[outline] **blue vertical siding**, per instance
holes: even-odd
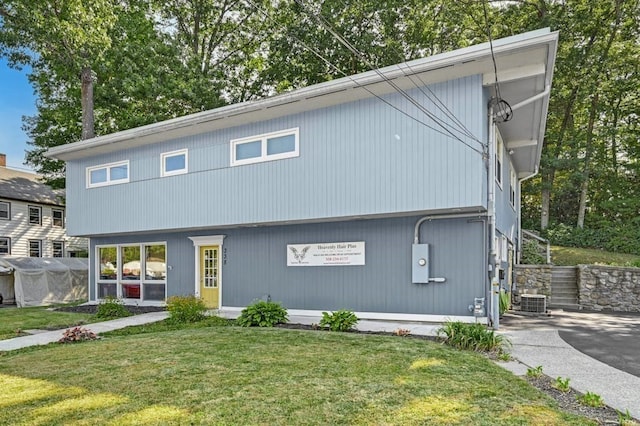
[[[75,235],[101,235],[117,233],[187,229],[257,223],[270,223],[435,210],[486,206],[486,171],[481,155],[459,141],[435,131],[427,126],[445,131],[398,94],[385,97],[396,106],[424,123],[419,123],[376,99],[368,99],[165,142],[67,163],[67,196],[69,232]],[[293,127],[300,128],[300,157],[235,167],[230,167],[229,140],[285,129]],[[486,109],[481,76],[473,76],[429,86],[478,139],[484,140]],[[130,183],[89,189],[85,188],[85,167],[127,159],[130,161]],[[189,149],[189,174],[160,178],[160,153],[184,148]],[[451,122],[431,101],[426,90],[413,89],[409,93],[441,120]],[[481,150],[481,145],[467,137],[464,142]]]
[[[411,284],[411,248],[414,226],[419,217],[400,218],[252,228],[240,228],[202,232],[196,235],[226,234],[223,248],[226,259],[222,266],[222,306],[245,306],[268,295],[291,309],[329,310],[346,309],[369,312],[451,315],[469,315],[468,307],[475,297],[484,297],[486,293],[486,222],[463,219],[431,221],[421,226],[421,242],[430,244],[431,277],[446,277],[446,283]],[[168,282],[168,295],[193,293],[195,252],[188,233],[161,234],[95,238],[91,240],[93,245],[153,241],[167,241]],[[366,262],[365,266],[286,267],[286,244],[332,242],[365,241]],[[95,278],[92,273],[91,293],[94,297]]]

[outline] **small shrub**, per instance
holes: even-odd
[[[535,265],[542,264],[546,264],[546,258],[541,254],[540,254],[538,241],[533,240],[529,240],[523,243],[521,257],[521,263],[524,264]]]
[[[192,295],[186,296],[172,296],[167,299],[167,310],[169,314],[168,322],[176,324],[197,322],[203,320],[205,317],[205,313],[207,310],[203,300]]]
[[[277,324],[287,322],[288,316],[286,309],[281,306],[280,303],[268,301],[258,301],[242,310],[241,314],[237,319],[237,324],[246,327],[254,326],[265,327],[272,327]]]
[[[119,299],[115,298],[111,296],[107,296],[97,307],[95,317],[102,319],[109,319],[126,317],[131,315],[131,314],[124,305],[123,301]]]
[[[505,351],[501,349],[500,351],[499,349],[497,356],[498,360],[503,361],[510,361],[512,358],[510,353]]]
[[[328,327],[332,331],[336,331],[345,332],[353,329],[359,320],[355,314],[351,311],[347,310],[339,310],[331,313],[323,312],[319,325],[323,327]]]
[[[600,407],[604,406],[604,402],[601,396],[592,392],[588,392],[578,397],[578,401],[584,405],[592,407]]]
[[[543,368],[541,365],[537,365],[539,366],[527,368],[526,376],[532,378],[538,378],[542,376],[543,374]]]
[[[504,346],[509,346],[510,342],[505,336],[498,334],[479,323],[465,323],[458,321],[449,321],[437,331],[438,336],[444,335],[444,342],[449,345],[459,349],[490,352],[498,352],[502,350]]]
[[[66,330],[63,335],[58,341],[58,343],[76,343],[84,341],[93,340],[98,339],[97,335],[88,329],[79,327],[75,327]]]
[[[569,383],[570,379],[568,378],[557,377],[554,383],[553,382],[553,387],[557,389],[562,392],[567,392],[571,389]]]
[[[507,292],[503,289],[500,290],[499,301],[499,315],[501,316],[508,311],[508,310],[510,306],[510,293]]]

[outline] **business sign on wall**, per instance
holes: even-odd
[[[287,266],[333,266],[356,265],[365,265],[365,241],[358,242],[315,243],[305,244],[293,244],[287,245]]]

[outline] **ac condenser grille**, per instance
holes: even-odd
[[[546,295],[527,295],[523,294],[521,297],[521,311],[525,312],[536,313],[546,313]]]

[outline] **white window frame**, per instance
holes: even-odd
[[[52,208],[51,217],[52,222],[52,226],[55,227],[64,228],[65,226],[65,222],[64,218],[65,214],[64,209]],[[60,221],[61,219],[61,223],[62,224],[58,225],[55,224],[56,220],[55,213],[58,212],[61,214]]]
[[[42,207],[40,206],[28,205],[27,211],[28,215],[28,221],[29,225],[33,225],[40,226],[42,225]],[[38,223],[33,223],[31,220],[31,209],[37,210],[38,212]]]
[[[11,238],[9,237],[0,237],[0,240],[5,240],[6,242],[7,249],[7,253],[0,253],[0,256],[5,255],[11,255]]]
[[[104,299],[99,299],[99,284],[116,284],[116,288],[117,298],[133,302],[147,302],[152,303],[163,302],[155,299],[151,300],[145,299],[145,285],[164,285],[164,301],[167,297],[168,283],[167,277],[161,280],[155,279],[146,279],[146,269],[145,246],[162,245],[165,247],[165,263],[167,266],[167,273],[169,269],[167,255],[167,245],[166,241],[156,241],[154,242],[128,243],[122,244],[111,244],[95,245],[95,256],[94,261],[96,266],[95,273],[95,299],[99,301]],[[137,280],[129,280],[123,279],[122,270],[123,266],[122,251],[123,247],[140,247],[140,278]],[[100,279],[100,260],[100,248],[116,248],[116,279]],[[127,299],[123,297],[122,284],[140,284],[140,298]]]
[[[165,177],[177,175],[184,174],[188,173],[188,149],[183,149],[162,153],[161,156],[161,176]],[[185,159],[185,168],[171,171],[166,171],[166,159],[170,157],[181,156],[179,155],[184,155]]]
[[[294,128],[237,139],[230,140],[230,166],[236,166],[278,160],[297,157],[299,156],[299,127]],[[269,155],[267,153],[267,140],[288,135],[294,135],[295,141],[295,147],[293,151]],[[257,142],[261,142],[261,156],[259,157],[244,159],[240,160],[236,160],[236,146],[252,142]]]
[[[0,205],[6,205],[7,211],[7,217],[4,217],[0,216],[0,220],[11,220],[11,203],[7,201],[0,201]]]
[[[517,177],[515,172],[512,168],[510,171],[510,202],[511,206],[515,209],[516,203],[516,193]]]
[[[131,173],[129,160],[122,161],[88,167],[86,169],[86,187],[91,188],[107,186],[111,185],[127,183],[130,181],[130,173]],[[95,183],[91,183],[91,172],[101,169],[106,169],[107,176],[107,180],[104,182]],[[111,169],[117,167],[124,166],[122,165],[126,165],[127,169],[127,178],[121,179],[111,179]]]
[[[39,257],[39,258],[43,257],[42,254],[42,240],[29,239],[28,241],[29,257]],[[31,253],[32,248],[31,245],[33,243],[37,243],[38,245],[38,256],[32,256]]]
[[[500,133],[496,131],[496,142],[495,165],[495,178],[498,185],[502,190],[502,181],[503,177],[502,176],[504,165],[504,160],[503,155],[504,145]]]
[[[65,242],[61,240],[56,240],[52,241],[52,257],[65,257]],[[56,250],[55,246],[56,244],[60,244],[60,256],[56,256]]]

